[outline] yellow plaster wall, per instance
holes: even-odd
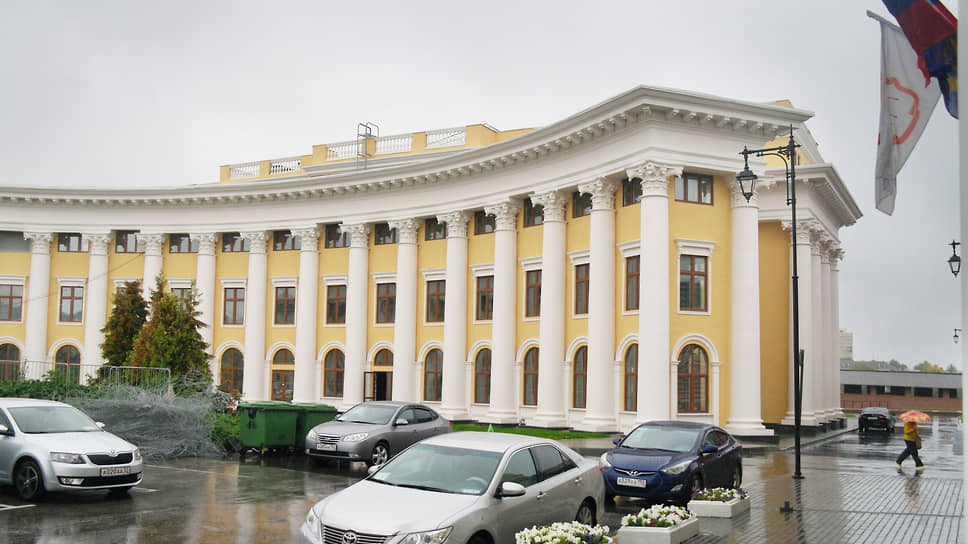
[[[267,335],[265,339],[265,346],[267,350],[275,344],[281,342],[287,342],[295,346],[295,324],[289,325],[275,325],[275,287],[273,283],[273,278],[295,278],[298,286],[298,279],[300,250],[274,251],[272,233],[267,244],[266,264],[267,278],[267,294],[266,317]],[[271,359],[274,353],[267,353],[267,358]],[[296,294],[298,298],[298,288]]]
[[[221,239],[216,243],[215,276],[216,274],[215,285],[216,297],[214,311],[215,325],[213,329],[213,349],[219,349],[222,344],[228,342],[236,342],[244,346],[244,325],[223,325],[224,295],[224,287],[221,280],[230,279],[247,279],[248,263],[248,252],[230,253],[221,252]],[[249,300],[250,285],[246,282],[246,304]],[[221,356],[220,351],[215,357]]]
[[[615,294],[616,308],[615,345],[619,346],[621,341],[630,334],[638,334],[638,311],[625,312],[625,258],[616,247],[615,256]],[[639,241],[641,206],[638,202],[627,206],[622,206],[622,191],[620,186],[617,194],[615,224],[615,238],[616,244],[634,241]]]
[[[346,324],[326,325],[327,297],[327,285],[322,280],[322,276],[333,275],[346,275],[348,270],[349,248],[325,248],[325,231],[320,237],[319,262],[319,270],[320,280],[317,301],[318,312],[317,317],[317,354],[321,358],[325,358],[325,353],[319,354],[319,349],[331,342],[337,342],[345,346]]]
[[[0,337],[10,337],[20,339],[21,343],[21,357],[25,356],[22,343],[25,336],[25,326],[29,288],[30,262],[31,252],[0,252],[0,261],[4,263],[3,273],[7,275],[24,276],[25,280],[23,291],[20,322],[0,321]]]
[[[443,344],[443,322],[430,325],[425,324],[426,314],[426,302],[427,290],[423,272],[430,269],[441,270],[446,269],[446,239],[435,240],[429,241],[425,240],[425,230],[422,224],[417,232],[418,256],[417,275],[417,303],[416,356],[420,357],[423,349],[427,342],[436,341]]]
[[[85,302],[84,322],[77,324],[58,325],[60,292],[57,277],[87,278],[89,262],[88,252],[58,252],[57,247],[57,236],[55,235],[52,240],[50,254],[50,280],[49,287],[47,341],[45,343],[45,349],[49,350],[52,341],[58,341],[62,339],[71,339],[71,343],[80,350],[84,340],[84,328],[83,324],[88,318],[86,310],[89,293],[86,284],[84,292]]]
[[[375,233],[370,233],[370,245],[368,262],[369,270],[368,278],[367,311],[368,324],[367,337],[368,350],[378,343],[384,342],[393,343],[394,333],[393,323],[376,325],[376,284],[371,275],[375,273],[382,273],[395,272],[398,244],[374,245]]]
[[[761,407],[763,421],[779,423],[785,415],[788,401],[789,369],[792,355],[790,345],[790,293],[791,283],[790,260],[790,234],[782,229],[779,222],[759,224],[759,239],[760,261],[759,267],[761,340],[760,345],[761,373]]]
[[[566,249],[565,262],[565,343],[566,350],[577,338],[588,335],[588,324],[587,313],[578,318],[575,314],[575,266],[572,262],[569,254],[576,251],[588,251],[590,246],[591,215],[575,218],[573,216],[573,198],[569,196],[569,200],[565,212]],[[595,273],[590,265],[589,271],[592,278]],[[570,359],[573,353],[566,353],[565,356]],[[542,297],[547,295],[543,292]]]
[[[467,300],[468,324],[467,345],[468,351],[478,342],[492,339],[492,322],[475,322],[477,307],[476,301],[477,287],[477,280],[471,267],[479,265],[494,265],[494,255],[495,233],[488,233],[478,235],[474,234],[474,221],[472,217],[468,230],[468,257]],[[470,354],[472,358],[475,354]]]
[[[520,260],[541,256],[543,239],[543,225],[537,225],[524,228],[523,210],[519,215],[517,221],[518,226],[517,235],[517,256],[519,262],[515,264],[516,282],[516,293],[517,299],[515,305],[518,323],[515,347],[517,357],[517,349],[525,342],[530,339],[538,340],[540,327],[537,318],[525,319],[525,308],[526,278],[525,273],[520,265]]]

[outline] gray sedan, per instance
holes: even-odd
[[[385,463],[390,457],[422,439],[451,431],[451,423],[427,406],[394,401],[372,401],[356,405],[331,421],[320,424],[311,429],[305,438],[305,454],[311,457],[323,460],[365,461],[370,466]]]
[[[300,542],[316,544],[336,542],[403,544],[437,543],[458,544],[514,543],[514,534],[524,528],[573,519],[593,526],[604,514],[604,485],[597,463],[552,440],[512,434],[489,432],[457,432],[427,439],[402,452],[381,467],[374,467],[367,478],[322,500],[312,507],[301,529]]]

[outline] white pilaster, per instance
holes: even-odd
[[[516,355],[516,324],[518,320],[516,312],[518,296],[516,287],[517,231],[517,216],[521,207],[518,201],[508,201],[497,205],[486,207],[484,212],[494,215],[496,225],[494,245],[494,296],[492,324],[492,339],[490,403],[485,419],[488,423],[517,423],[514,366]]]
[[[579,185],[579,192],[592,194],[592,210],[590,220],[590,240],[588,344],[586,412],[583,421],[576,427],[592,431],[612,431],[618,429],[614,404],[616,385],[613,381],[613,370],[615,366],[615,264],[616,258],[615,235],[615,195],[618,185],[615,181],[600,178],[592,182]]]
[[[436,216],[438,221],[447,223],[446,290],[445,309],[441,412],[443,416],[453,420],[468,419],[465,376],[466,352],[468,260],[467,251],[467,225],[470,215],[464,210]]]
[[[242,232],[241,236],[250,242],[248,265],[245,312],[243,389],[242,394],[244,400],[266,400],[270,398],[268,387],[268,363],[266,359],[265,347],[267,271],[266,266],[266,246],[269,234],[263,230],[253,232]]]
[[[417,270],[418,251],[417,246],[417,237],[418,222],[411,218],[388,222],[390,227],[398,230],[396,281],[396,309],[394,319],[394,345],[392,399],[415,403],[419,399],[415,378],[418,275]]]
[[[732,211],[731,308],[730,359],[730,416],[726,428],[732,434],[741,436],[772,435],[773,431],[764,427],[761,415],[760,303],[759,287],[758,209],[758,195],[754,194],[748,202],[736,181],[730,181],[730,190]]]
[[[84,295],[85,301],[85,310],[84,321],[85,327],[83,356],[82,365],[98,365],[102,364],[101,345],[104,341],[103,329],[107,318],[108,280],[108,246],[112,235],[108,232],[82,235],[89,241],[89,266],[87,284]],[[84,376],[93,376],[93,366],[86,366]]]
[[[796,239],[792,241],[791,251],[796,251],[797,258],[798,288],[799,343],[801,350],[805,351],[802,391],[801,418],[801,426],[815,426],[819,423],[814,415],[812,383],[810,366],[816,354],[811,353],[813,343],[812,322],[812,271],[810,233],[811,222],[798,220]],[[781,422],[782,425],[795,425],[795,395],[793,347],[793,320],[791,315],[791,325],[789,345],[791,347],[788,362],[788,412]],[[792,230],[792,221],[781,221],[783,230]],[[792,289],[790,295],[792,312]]]
[[[25,328],[25,360],[38,362],[47,360],[47,337],[48,307],[50,292],[50,247],[54,234],[47,232],[25,232],[23,237],[31,241],[31,249],[30,272],[26,305]],[[37,375],[31,375],[30,378],[40,379],[42,372]],[[39,365],[32,365],[30,369],[35,369]]]
[[[306,228],[292,229],[292,235],[300,238],[299,275],[297,289],[296,314],[296,335],[293,402],[317,402],[321,396],[321,387],[320,380],[316,379],[317,373],[316,346],[319,255],[318,250],[319,228],[314,225]]]
[[[143,296],[146,300],[150,300],[151,293],[154,289],[156,284],[156,279],[162,272],[163,261],[162,256],[163,234],[139,234],[135,236],[139,243],[143,243],[145,248],[144,257],[143,289],[142,292]]]
[[[215,246],[218,237],[216,233],[203,233],[199,234],[191,234],[191,240],[197,240],[199,244],[197,258],[195,287],[198,292],[198,304],[199,318],[206,326],[200,330],[203,339],[208,345],[207,351],[211,357],[214,353],[213,338],[213,332],[215,325],[215,300],[217,295],[215,285]],[[212,359],[209,364],[212,376],[218,379],[218,360]]]
[[[823,242],[823,234],[816,222],[811,230],[811,300],[812,338],[811,343],[813,355],[809,357],[810,365],[805,370],[805,374],[812,383],[809,389],[812,393],[814,416],[819,423],[827,422],[825,396],[824,369],[827,363],[826,359],[824,306],[823,297],[823,275],[821,257]]]
[[[346,409],[363,401],[363,375],[366,367],[367,341],[366,337],[367,325],[366,311],[368,307],[368,245],[371,226],[367,224],[354,224],[352,225],[340,225],[341,231],[350,233],[350,242],[347,283],[346,314],[346,353],[344,371],[343,409]]]
[[[564,215],[567,198],[555,190],[547,193],[531,195],[532,203],[543,206],[542,273],[541,280],[540,321],[539,328],[540,342],[538,362],[538,395],[535,416],[531,424],[546,427],[561,427],[567,423],[562,383],[563,379],[565,340],[565,313],[564,302],[566,250],[565,242],[566,238]]]
[[[663,165],[650,161],[626,171],[629,179],[640,178],[642,190],[640,217],[641,262],[639,318],[639,345],[637,423],[655,419],[670,419],[672,412],[673,397],[671,392],[676,383],[671,381],[670,358],[670,289],[672,269],[670,265],[669,228],[669,178],[681,174],[682,168]]]

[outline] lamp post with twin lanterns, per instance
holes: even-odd
[[[751,154],[756,157],[773,156],[782,159],[785,165],[787,195],[786,204],[791,206],[792,273],[792,290],[794,385],[794,438],[795,462],[794,479],[802,479],[800,454],[801,444],[801,426],[804,354],[800,348],[799,325],[799,300],[797,247],[797,212],[795,179],[796,149],[801,146],[795,143],[791,124],[789,140],[785,145],[768,148],[749,150],[746,146],[741,153],[744,158],[744,169],[736,175],[741,190],[748,203],[752,197],[757,176],[749,169],[748,158]]]

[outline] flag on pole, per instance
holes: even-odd
[[[897,175],[919,139],[940,97],[941,93],[937,82],[923,77],[917,62],[917,55],[899,27],[868,11],[869,16],[879,21],[881,25],[882,46],[881,67],[881,107],[875,175],[875,204],[877,209],[889,215],[893,213],[895,200]]]
[[[957,80],[957,20],[939,0],[883,0],[884,4],[895,18],[918,56],[918,64],[926,79],[933,77],[937,79],[949,114],[958,119]]]

